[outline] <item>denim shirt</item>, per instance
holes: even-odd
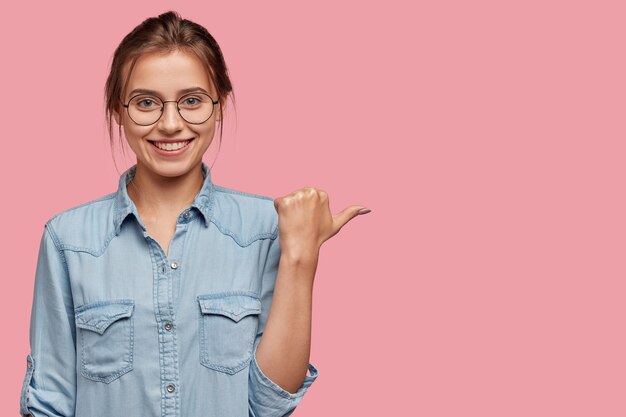
[[[257,363],[255,353],[268,317],[281,253],[278,236],[278,216],[272,198],[233,190],[212,183],[209,169],[203,161],[204,184],[192,203],[179,215],[167,257],[157,241],[149,235],[126,189],[136,170],[136,164],[121,175],[117,192],[61,212],[46,222],[41,240],[36,270],[30,326],[30,347],[20,399],[20,414],[33,416],[122,417],[174,416],[181,417],[266,417],[291,415],[318,373],[312,364],[307,365],[309,373],[296,394],[286,391],[263,374]]]

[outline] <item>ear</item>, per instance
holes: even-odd
[[[121,121],[120,114],[119,115],[118,111],[115,110],[112,112],[114,119],[118,125],[121,125]]]
[[[215,115],[216,123],[220,123],[222,122],[223,112],[219,111],[222,109],[221,104],[218,103],[214,109],[216,116]]]

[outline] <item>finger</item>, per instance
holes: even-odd
[[[367,207],[356,205],[358,206],[350,206],[341,211],[333,216],[333,222],[335,233],[339,231],[346,223],[361,213],[358,212]]]

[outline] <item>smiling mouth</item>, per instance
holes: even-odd
[[[168,151],[174,151],[179,150],[189,145],[194,139],[188,139],[188,140],[172,142],[170,141],[148,141],[153,145],[161,150]]]

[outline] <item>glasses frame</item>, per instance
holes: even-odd
[[[209,94],[202,92],[193,92],[182,95],[178,100],[169,100],[165,101],[160,97],[156,95],[149,95],[158,99],[162,104],[159,117],[153,122],[149,124],[141,124],[135,121],[130,114],[129,106],[131,101],[135,98],[139,96],[148,95],[144,93],[140,93],[135,95],[130,98],[126,104],[122,103],[125,108],[130,119],[136,124],[140,126],[150,126],[155,124],[159,121],[163,114],[165,108],[165,104],[171,102],[176,103],[176,108],[179,115],[186,123],[197,125],[202,124],[209,120],[213,114],[215,107],[215,105],[219,103],[219,100],[214,100]],[[211,112],[205,120],[201,122],[191,122],[186,119],[181,113],[179,104],[182,99],[186,97],[194,94],[198,95],[199,94],[206,95],[210,99],[212,103],[212,107]]]

